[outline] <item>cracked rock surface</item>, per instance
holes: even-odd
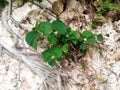
[[[0,57],[0,90],[41,90],[39,89],[40,87],[40,82],[41,84],[40,80],[41,82],[40,78],[31,71],[30,68],[29,68],[24,64],[13,58],[12,58],[7,54],[2,54]]]
[[[71,62],[71,66],[67,65],[67,67],[60,72],[62,72],[63,86],[67,83],[69,83],[67,87],[62,90],[120,90],[120,20],[113,23],[109,22],[107,22],[101,26],[100,26],[95,30],[92,31],[96,33],[101,33],[104,37],[104,43],[100,46],[100,50],[96,51],[94,50],[92,51],[93,55],[87,54],[85,58],[83,58],[87,63],[87,67],[85,71],[80,64],[76,64],[73,62]],[[44,90],[41,86],[41,77],[39,77],[35,74],[33,72],[27,65],[4,52],[3,51],[0,57],[0,90]],[[43,10],[38,10],[38,7],[33,5],[32,7],[29,5],[32,5],[28,3],[23,6],[23,7],[16,9],[13,13],[13,18],[20,23],[26,28],[29,30],[34,26],[35,22],[39,19],[40,22],[46,20],[48,16],[50,20],[53,17],[51,17]],[[62,21],[67,21],[66,19],[69,14],[69,11],[71,13],[69,18],[71,21],[74,16],[77,18],[73,21],[69,22],[69,25],[75,29],[82,25],[84,26],[84,23],[77,23],[78,21],[80,22],[76,16],[80,17],[78,12],[76,15],[75,12],[72,12],[68,9],[67,14],[63,13],[60,18],[64,20]],[[41,53],[43,50],[41,49],[37,52]],[[16,27],[11,25],[12,27],[16,29]],[[42,46],[45,47],[44,43]],[[26,20],[29,18],[31,20]],[[73,17],[71,14],[73,13]],[[20,32],[19,29],[18,32]]]

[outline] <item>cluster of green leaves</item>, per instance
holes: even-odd
[[[93,3],[94,7],[96,11],[96,16],[93,21],[91,26],[94,30],[95,28],[96,30],[97,26],[101,26],[107,18],[111,18],[112,21],[119,20],[120,8],[120,6],[117,2],[117,0],[112,1],[114,0],[94,0]]]
[[[96,29],[97,28],[97,24],[96,23],[92,23],[92,25],[91,25],[93,29]]]
[[[120,13],[120,5],[115,3],[110,2],[110,0],[105,0],[101,2],[99,6],[100,6],[100,8],[98,12],[100,14],[104,14],[108,11],[112,10],[119,11]]]
[[[39,33],[42,33],[47,39],[50,44],[49,48],[42,53],[44,62],[46,62],[51,66],[53,67],[54,66],[58,63],[56,62],[61,62],[65,59],[63,58],[68,58],[72,56],[72,47],[73,47],[78,51],[79,49],[80,53],[81,53],[85,54],[89,48],[89,45],[93,45],[93,47],[96,42],[102,42],[103,40],[103,36],[101,34],[97,35],[94,35],[91,31],[87,30],[86,30],[81,33],[79,31],[73,30],[60,20],[56,20],[52,22],[52,23],[48,21],[39,23],[36,24],[35,28],[33,28],[33,30],[27,33],[26,38],[26,42],[35,49],[37,49],[37,45],[38,39],[39,39],[41,34]]]
[[[0,7],[5,7],[6,5],[7,3],[8,5],[8,1],[6,0],[0,0]]]
[[[0,0],[0,12],[8,3],[8,1],[6,0]]]

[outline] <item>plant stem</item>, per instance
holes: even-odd
[[[12,0],[10,0],[9,3],[9,11],[8,14],[9,12],[9,17],[11,17],[12,13]]]

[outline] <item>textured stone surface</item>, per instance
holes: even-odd
[[[6,54],[2,54],[2,56],[0,56],[0,90],[39,90],[40,84],[41,83],[40,80],[41,82],[40,78],[31,71],[30,68],[28,68],[25,64],[21,63],[17,60],[13,58]]]
[[[103,26],[99,26],[96,30],[92,30],[97,33],[102,33],[104,36],[104,42],[101,46],[99,51],[98,49],[98,52],[93,51],[91,56],[91,58],[89,54],[84,58],[83,58],[86,62],[87,60],[87,68],[85,71],[82,67],[81,64],[79,64],[71,63],[71,66],[67,65],[67,70],[66,72],[63,68],[63,73],[62,78],[64,79],[63,82],[65,83],[69,82],[68,87],[70,88],[64,88],[64,90],[112,90],[120,90],[120,40],[120,21],[118,21],[114,23],[108,22],[106,22]],[[41,77],[39,77],[32,72],[31,69],[21,62],[20,62],[16,59],[15,59],[4,53],[2,53],[0,57],[0,90],[45,90],[40,87],[41,83]],[[48,15],[47,17],[42,14],[46,12],[43,10],[38,10],[38,7],[34,6],[35,5],[31,6],[31,4],[25,4],[25,6],[15,10],[13,13],[13,18],[27,28],[30,29],[34,26],[36,19],[37,21],[40,17],[41,18],[40,21],[44,21],[48,16],[50,20],[52,18]],[[68,18],[71,20],[74,16],[75,14],[76,18],[80,14],[73,11],[69,13],[69,9],[67,14],[62,13],[64,18],[60,17],[65,21],[66,21],[67,15],[69,14],[72,16]],[[75,29],[79,27],[77,26],[81,26],[81,23],[76,23],[79,21],[78,18],[71,22],[70,23],[69,25]],[[31,17],[31,22],[30,24],[27,20],[27,18]],[[25,23],[22,21],[26,21]],[[41,52],[42,50],[38,51]],[[14,29],[14,24],[13,27]]]

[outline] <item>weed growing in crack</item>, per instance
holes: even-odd
[[[28,32],[25,39],[27,43],[28,44],[33,48],[37,50],[37,43],[40,37],[41,33],[45,36],[50,44],[48,49],[44,51],[43,52],[42,54],[44,62],[48,63],[51,67],[55,66],[58,62],[62,62],[63,60],[67,58],[70,58],[75,55],[72,52],[76,51],[77,53],[79,50],[79,53],[84,54],[89,50],[89,46],[92,45],[93,47],[96,43],[97,42],[102,42],[103,40],[103,36],[100,34],[96,35],[91,32],[90,30],[86,30],[81,33],[79,31],[75,30],[73,30],[60,20],[56,20],[52,22],[52,23],[48,21],[39,23],[36,23],[36,25],[33,29],[32,31]]]

